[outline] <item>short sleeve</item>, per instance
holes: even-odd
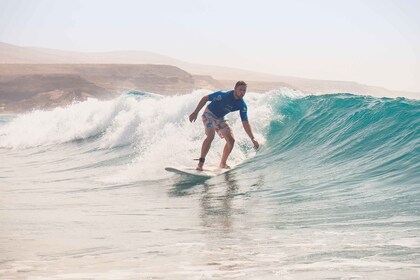
[[[246,106],[245,102],[240,110],[240,116],[242,121],[248,121],[247,110],[247,104]]]

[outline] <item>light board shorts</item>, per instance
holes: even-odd
[[[231,129],[227,121],[223,118],[219,118],[212,113],[211,111],[206,108],[202,116],[203,123],[206,129],[210,128],[214,128],[220,138],[224,138],[223,134],[226,133],[231,132]]]

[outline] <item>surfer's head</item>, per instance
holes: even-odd
[[[242,99],[246,93],[247,85],[244,81],[238,81],[235,85],[234,92],[235,98],[240,99]]]

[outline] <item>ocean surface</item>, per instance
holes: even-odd
[[[256,152],[243,129],[237,112],[227,115],[236,137],[236,144],[228,163],[235,166],[230,172],[207,180],[184,177],[164,171],[164,167],[178,165],[195,167],[204,135],[202,122],[189,123],[188,117],[206,91],[195,91],[187,95],[167,96],[131,91],[109,101],[90,100],[51,110],[0,116],[0,279],[335,279],[420,279],[420,100],[378,98],[348,94],[308,96],[286,88],[261,94],[249,92],[245,97],[253,130],[262,147]],[[216,137],[206,162],[207,166],[218,165],[225,140]]]

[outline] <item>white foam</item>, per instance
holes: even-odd
[[[195,123],[190,123],[188,119],[189,114],[194,110],[201,98],[212,92],[204,90],[198,90],[186,95],[164,96],[151,94],[141,95],[124,94],[114,100],[106,101],[101,101],[90,99],[84,102],[75,103],[67,107],[60,107],[50,111],[35,111],[18,116],[11,121],[0,127],[0,147],[18,149],[40,146],[60,144],[80,139],[98,136],[94,145],[99,149],[107,149],[131,144],[135,156],[133,161],[123,172],[122,177],[137,180],[140,174],[141,180],[153,180],[164,175],[163,169],[164,165],[196,165],[192,160],[199,157],[202,142],[204,138],[204,131],[200,115]],[[268,126],[275,115],[272,108],[274,101],[279,100],[279,96],[292,96],[295,91],[287,90],[280,90],[264,94],[248,93],[245,98],[248,106],[248,115],[254,134],[261,144],[264,144]],[[237,144],[229,159],[231,164],[236,165],[255,153],[252,148],[252,144],[245,132],[238,114],[232,113],[227,116],[234,132]],[[207,158],[209,164],[218,165],[225,142],[217,137]]]
[[[291,98],[302,98],[308,95],[301,91],[296,89],[292,89],[285,87],[281,87],[281,88],[269,91],[269,92],[265,93],[269,95],[288,97]]]
[[[169,165],[193,166],[197,163],[192,160],[199,157],[202,142],[205,137],[200,115],[195,123],[190,123],[188,119],[189,115],[195,108],[202,96],[211,92],[200,90],[188,95],[166,97],[139,103],[137,110],[138,125],[135,132],[135,142],[138,155],[131,165],[118,176],[113,176],[113,178],[134,180],[138,179],[145,180],[153,180],[169,174],[165,173],[163,167]],[[249,118],[255,135],[262,145],[265,141],[264,136],[273,114],[270,104],[267,100],[271,96],[251,93],[245,97],[249,108]],[[237,144],[229,159],[231,164],[236,165],[254,154],[250,140],[243,129],[239,114],[232,113],[227,117],[234,131]],[[206,164],[218,166],[225,142],[216,136],[206,160]]]
[[[10,122],[0,128],[0,147],[19,149],[38,146],[62,143],[78,139],[84,139],[96,135],[105,129],[114,116],[114,105],[115,101],[99,101],[95,99],[90,99],[84,102],[74,104],[67,107],[58,107],[51,111],[35,111],[25,114],[20,115]]]

